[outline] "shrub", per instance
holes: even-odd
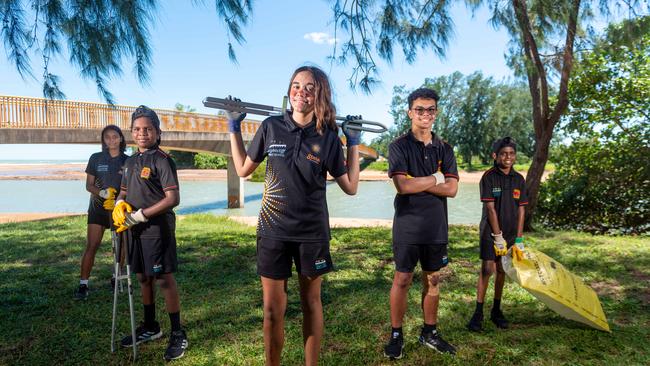
[[[216,155],[204,153],[198,153],[194,158],[194,162],[195,166],[199,169],[227,169],[228,160],[227,156],[220,155]]]
[[[541,187],[538,214],[538,219],[544,224],[553,228],[574,229],[595,233],[626,234],[650,234],[650,148],[648,144],[630,137],[626,134],[619,134],[615,139],[603,142],[594,138],[574,141],[571,146],[565,147],[555,171]]]

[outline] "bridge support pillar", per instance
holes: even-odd
[[[227,179],[228,208],[244,208],[244,179],[239,177],[237,174],[232,157],[228,156]]]

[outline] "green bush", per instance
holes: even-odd
[[[388,171],[388,161],[384,160],[385,161],[374,161],[369,164],[366,169],[368,170],[372,170],[386,172]]]
[[[228,160],[227,156],[220,155],[216,155],[204,153],[198,153],[194,158],[194,165],[199,169],[227,169]]]
[[[266,166],[266,161],[263,161],[256,169],[252,174],[250,181],[255,182],[264,182],[265,180]]]
[[[604,142],[594,139],[576,140],[571,146],[565,147],[560,159],[555,165],[556,170],[541,187],[538,214],[538,219],[544,224],[553,228],[574,229],[595,233],[624,234],[650,234],[650,148],[648,144],[630,137],[626,134],[620,134],[614,139]]]

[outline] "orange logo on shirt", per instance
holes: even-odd
[[[151,172],[150,168],[144,166],[141,172],[140,177],[144,179],[149,179]]]
[[[513,198],[515,199],[519,199],[520,197],[520,190],[518,189],[514,189],[513,192]]]
[[[310,153],[306,155],[307,159],[318,164],[320,164],[320,158]]]

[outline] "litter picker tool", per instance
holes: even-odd
[[[288,97],[287,99],[286,95],[283,99],[282,107],[276,107],[267,105],[252,103],[237,101],[229,99],[216,98],[212,97],[206,97],[203,102],[205,107],[238,112],[267,116],[272,116],[283,115],[287,108]],[[388,130],[382,123],[365,120],[354,120],[354,124],[349,125],[348,128],[350,129],[373,133],[382,133]],[[336,116],[337,124],[340,126],[346,119],[345,117]]]
[[[114,268],[115,284],[114,288],[111,337],[111,352],[114,353],[116,349],[115,344],[115,339],[117,315],[118,294],[121,293],[122,281],[126,281],[126,287],[128,295],[133,353],[133,362],[137,357],[137,344],[134,309],[133,295],[133,291],[129,261],[131,240],[131,233],[129,229],[119,234],[115,231],[111,230],[111,236],[114,247],[116,248],[114,252]]]

